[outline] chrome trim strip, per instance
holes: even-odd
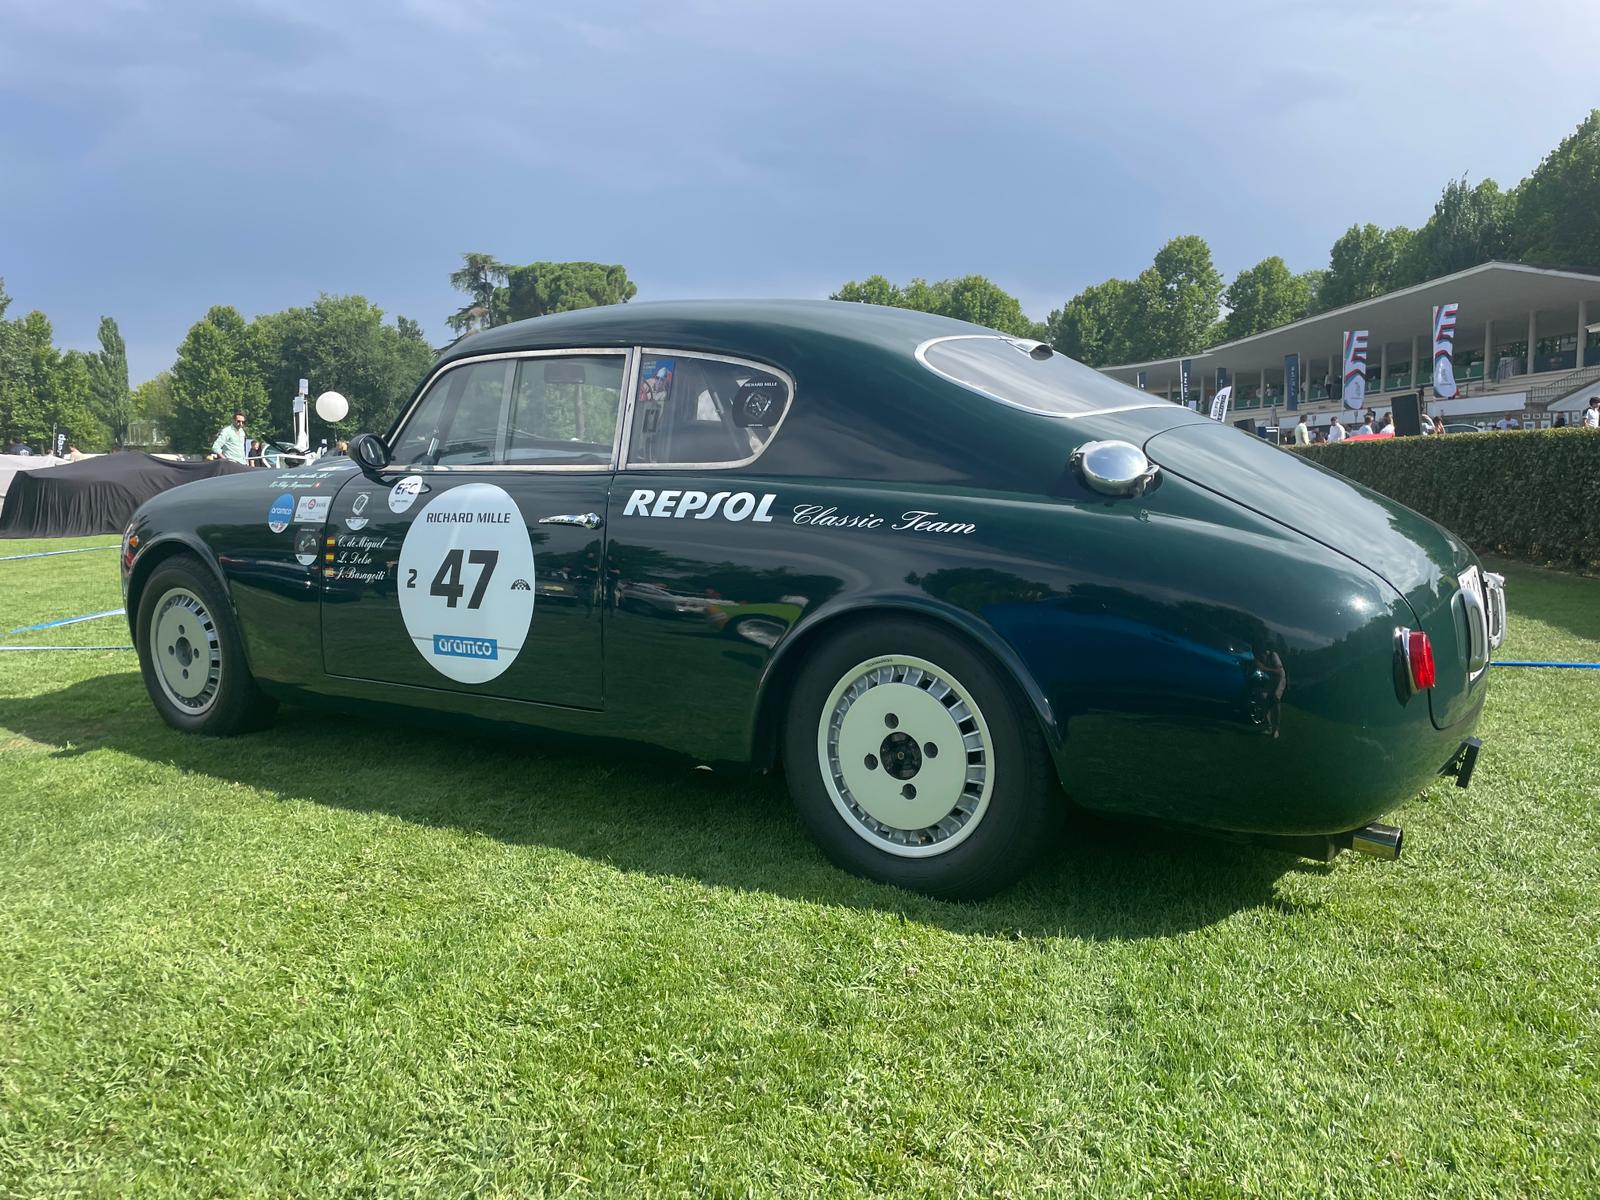
[[[388,444],[393,445],[419,405],[427,396],[441,376],[457,368],[480,362],[548,357],[606,356],[619,355],[624,357],[624,392],[619,410],[617,429],[614,433],[610,463],[605,464],[560,465],[552,464],[417,465],[390,463],[378,475],[397,474],[401,475],[456,472],[537,473],[613,473],[617,468],[624,415],[628,410],[627,383],[637,370],[636,348],[611,346],[505,351],[455,359],[435,369],[391,428]],[[500,436],[503,440],[506,410],[503,406]],[[506,400],[508,405],[511,389],[508,385]]]
[[[992,340],[1025,345],[1030,339],[1011,338],[1000,334],[962,334],[958,335],[945,335],[928,339],[915,347],[914,356],[923,367],[938,376],[967,390],[1019,410],[1062,420],[1074,420],[1144,409],[1172,407],[1169,401],[1135,402],[1119,406],[1094,409],[1076,413],[1066,413],[1036,408],[999,395],[950,375],[927,362],[926,352],[930,347],[940,343],[958,340]]]
[[[680,471],[703,472],[736,469],[754,464],[777,438],[796,402],[797,388],[793,376],[781,368],[752,359],[693,350],[641,346],[636,348],[633,388],[625,398],[624,416],[627,433],[624,439],[619,470],[632,471]],[[761,448],[747,458],[709,463],[685,462],[629,464],[626,456],[630,449],[634,402],[637,396],[643,358],[649,355],[693,358],[750,367],[783,380],[789,392],[784,411]]]

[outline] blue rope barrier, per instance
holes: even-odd
[[[60,646],[36,646],[0,645],[0,652],[39,652],[62,651],[131,651],[136,649],[132,646],[115,646],[111,645],[93,646],[64,645]]]
[[[1506,661],[1494,661],[1490,665],[1496,667],[1519,667],[1581,669],[1600,670],[1600,663],[1562,662],[1528,661],[1504,660]]]
[[[7,637],[24,632],[31,632],[44,630],[106,617],[124,615],[125,611],[123,607],[113,610],[61,619],[13,629],[0,636]]]
[[[37,552],[0,556],[0,561],[9,561],[49,556],[118,549],[117,545],[102,546],[42,552]]]

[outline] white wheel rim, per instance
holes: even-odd
[[[222,667],[219,641],[215,623],[203,604],[190,590],[174,587],[163,594],[154,608],[149,626],[150,654],[157,680],[164,694],[180,711],[197,716],[209,710],[215,702],[220,685]]]
[[[946,670],[919,658],[895,654],[866,660],[846,672],[824,704],[817,734],[817,751],[823,779],[836,810],[853,832],[878,849],[901,857],[924,858],[947,853],[971,836],[987,812],[993,785],[993,745],[985,718],[970,693]]]

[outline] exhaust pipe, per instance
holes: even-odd
[[[1395,826],[1374,822],[1364,827],[1337,836],[1331,840],[1342,849],[1348,849],[1385,860],[1397,860],[1401,857],[1403,842],[1403,830]]]

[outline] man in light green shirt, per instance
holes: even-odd
[[[242,464],[247,462],[248,441],[245,435],[245,414],[241,411],[236,411],[233,416],[232,426],[222,428],[213,444],[211,457],[224,459]]]

